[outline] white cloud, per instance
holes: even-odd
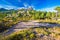
[[[21,0],[18,0],[18,2],[21,2]]]
[[[10,5],[0,5],[0,8],[11,9],[17,9],[18,7]]]
[[[24,9],[25,8],[26,10],[26,7],[20,7],[9,5],[0,5],[0,8],[11,9],[22,9],[23,8]],[[28,6],[27,8],[30,7],[34,7],[32,6]]]
[[[16,9],[22,9],[23,8],[24,10],[24,7],[19,7]]]
[[[44,8],[40,10],[43,11],[47,11],[50,12],[48,11],[52,12],[56,12],[58,11],[54,10],[56,6],[54,7]]]
[[[4,7],[0,5],[0,8]]]
[[[30,6],[26,3],[22,4],[25,6],[23,7],[27,7]]]

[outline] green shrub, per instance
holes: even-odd
[[[32,40],[37,36],[31,31],[25,31],[27,30],[23,31],[25,30],[15,33],[12,34],[7,37],[6,40]]]

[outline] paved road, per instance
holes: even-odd
[[[19,22],[19,23],[13,26],[13,27],[7,30],[9,31],[3,34],[4,35],[8,35],[12,33],[18,31],[26,29],[24,28],[36,27],[46,26],[47,27],[52,27],[59,26],[60,28],[60,24],[52,24],[46,23],[42,23],[30,22]]]

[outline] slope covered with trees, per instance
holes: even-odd
[[[17,24],[18,22],[21,22],[21,21],[29,21],[29,20],[43,20],[43,21],[41,21],[41,22],[46,22],[47,21],[47,22],[50,22],[51,23],[51,20],[52,22],[56,23],[57,20],[54,22],[55,18],[57,19],[57,18],[60,18],[60,14],[59,13],[60,13],[60,7],[56,7],[55,10],[57,10],[57,13],[56,12],[38,11],[33,9],[33,8],[27,8],[27,9],[18,9],[18,10],[14,10],[15,9],[7,10],[7,9],[4,9],[2,8],[2,9],[0,9],[0,32],[4,32],[6,30]],[[25,30],[25,31],[22,31],[16,35],[16,34],[9,36],[8,39],[5,40],[13,40],[14,39],[14,40],[17,40],[17,39],[20,40],[20,38],[22,38],[22,40],[25,40],[26,39],[26,40],[30,40],[31,39],[31,40],[35,40],[40,38],[36,38],[37,36],[34,32],[34,31],[38,34],[41,33],[45,36],[46,35],[47,38],[50,33],[52,35],[52,33],[54,34],[53,36],[55,37],[56,35],[59,35],[59,33],[55,35],[56,32],[55,33],[54,32],[50,32],[51,29],[54,30],[55,28],[52,28],[50,29],[50,28],[47,28],[47,29],[46,28],[43,29],[43,28],[42,29],[40,28],[41,29],[38,28],[33,30],[33,31],[30,31],[30,30],[29,31]],[[42,32],[38,30],[42,30]],[[59,20],[57,23],[60,22]],[[22,34],[22,33],[24,33]],[[47,19],[47,20],[46,19]],[[45,20],[46,20],[46,21]],[[53,20],[53,21],[52,20]],[[40,22],[40,21],[39,22]],[[58,29],[59,30],[59,29]],[[55,36],[54,35],[55,35]],[[43,37],[44,38],[44,37]],[[16,38],[16,39],[15,38]],[[27,39],[28,38],[28,39]]]
[[[57,15],[57,18],[60,18],[60,15],[58,14],[58,15],[56,14],[56,12],[37,11],[37,10],[35,10],[33,8],[27,8],[27,9],[19,9],[19,10],[14,10],[15,9],[7,10],[7,9],[3,9],[4,8],[0,9],[0,31],[3,30],[7,29],[18,23],[18,22],[20,22],[20,21],[29,21],[29,20],[44,20],[47,19],[48,20],[50,19],[50,20],[53,20],[53,18],[55,18],[56,16]],[[60,7],[55,8],[59,13]],[[59,16],[58,16],[59,15]]]

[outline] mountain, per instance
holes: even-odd
[[[7,9],[1,8],[0,7],[0,11],[9,11]]]

